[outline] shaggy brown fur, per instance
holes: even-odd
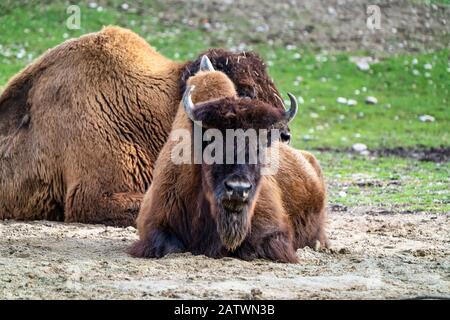
[[[197,105],[194,111],[194,115],[197,120],[202,122],[204,127],[210,128],[227,129],[248,129],[252,128],[257,130],[267,128],[273,124],[281,121],[284,114],[284,110],[276,109],[264,102],[257,100],[251,100],[243,98],[227,97],[226,98],[203,103]]]
[[[0,219],[11,218],[23,220],[38,219],[62,220],[68,222],[99,223],[122,226],[133,225],[143,194],[152,181],[154,163],[169,133],[180,99],[180,80],[185,69],[185,64],[173,62],[159,54],[141,38],[130,31],[115,27],[107,27],[100,32],[83,36],[66,42],[50,50],[11,80],[0,98]]]
[[[256,53],[250,51],[233,53],[222,49],[213,48],[206,51],[199,55],[197,59],[191,62],[186,64],[182,77],[180,92],[184,92],[186,88],[186,83],[190,77],[198,72],[202,55],[208,56],[215,70],[224,72],[236,86],[238,96],[243,97],[248,97],[252,99],[257,99],[267,103],[281,110],[284,110],[284,105],[280,94],[274,84],[268,75],[265,63]]]
[[[163,148],[155,166],[155,180],[145,196],[137,221],[140,238],[129,251],[132,255],[138,257],[161,257],[169,253],[188,251],[194,254],[204,254],[211,257],[235,256],[247,260],[261,258],[284,262],[297,262],[296,249],[305,246],[315,246],[318,240],[322,246],[327,246],[327,239],[324,229],[326,216],[325,205],[325,186],[320,167],[313,155],[303,151],[298,151],[280,142],[280,162],[278,172],[274,175],[261,177],[257,193],[251,206],[246,228],[234,230],[238,232],[245,232],[240,243],[224,243],[221,229],[218,224],[215,202],[207,184],[209,167],[194,164],[176,165],[170,159],[172,151],[180,141],[170,139]],[[216,115],[227,112],[231,118],[239,114],[245,125],[254,115],[246,102],[238,98],[231,82],[223,81],[225,87],[205,89],[202,85],[207,84],[204,80],[208,73],[202,73],[189,79],[188,85],[196,85],[192,99],[196,105],[195,112],[199,117],[206,116],[201,120],[215,119]],[[172,129],[192,130],[192,123],[188,118],[181,104]],[[275,121],[280,119],[279,114],[261,101],[257,108]],[[226,76],[217,72],[209,73],[216,78]],[[227,126],[211,120],[210,125]],[[202,97],[198,92],[208,92],[207,98]],[[240,234],[234,234],[235,238],[239,238]],[[260,124],[269,124],[263,120]],[[247,115],[244,110],[250,111]]]
[[[101,223],[126,226],[133,224],[144,192],[150,186],[153,165],[161,148],[165,142],[180,99],[178,84],[181,75],[182,65],[169,60],[159,54],[137,35],[124,29],[110,27],[99,32],[68,41],[48,52],[12,79],[0,98],[0,218],[31,219],[52,219],[76,222]]]

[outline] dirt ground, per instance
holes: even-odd
[[[344,298],[348,299],[441,297],[450,297],[450,213],[433,215],[421,213],[410,214],[389,212],[381,208],[351,208],[345,212],[331,212],[329,216],[329,234],[332,244],[331,250],[317,251],[307,248],[298,251],[301,262],[297,264],[283,264],[261,261],[247,262],[230,258],[217,260],[189,254],[170,255],[160,260],[134,259],[124,252],[137,236],[134,228],[121,229],[95,225],[69,224],[42,221],[25,223],[12,221],[0,221],[0,299],[62,299],[71,298],[120,299],[200,298],[217,299],[224,298],[273,299],[327,299]]]
[[[226,45],[230,42],[246,44],[264,43],[282,45],[303,45],[316,49],[345,51],[368,50],[377,55],[398,52],[415,52],[433,49],[447,48],[450,40],[450,7],[437,4],[425,5],[423,1],[399,0],[317,0],[313,1],[291,0],[247,0],[201,1],[157,0],[151,5],[137,4],[137,11],[142,13],[159,11],[158,18],[161,22],[169,27],[180,22],[185,27],[205,30],[206,35],[209,31],[214,33],[212,46]],[[368,5],[376,5],[380,10],[380,29],[371,30],[367,27]]]

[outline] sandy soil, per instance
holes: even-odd
[[[297,251],[302,261],[298,264],[282,264],[265,261],[246,262],[230,258],[216,260],[205,257],[186,254],[171,255],[159,260],[133,259],[124,252],[137,236],[134,228],[119,229],[97,225],[66,224],[42,221],[26,223],[11,221],[0,222],[0,298],[4,299],[109,298],[153,299],[158,298],[241,298],[256,299],[265,298],[322,299],[345,298],[413,298],[426,296],[450,297],[450,213],[437,215],[392,213],[372,208],[359,208],[341,212],[331,212],[329,218],[329,233],[332,244],[332,250],[317,251],[307,248]]]

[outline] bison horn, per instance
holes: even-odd
[[[186,113],[189,118],[190,119],[194,122],[196,122],[193,112],[195,107],[191,97],[191,94],[195,87],[196,86],[187,86],[182,98],[183,105]]]
[[[293,120],[298,110],[298,104],[296,98],[290,93],[288,93],[288,95],[290,99],[290,105],[291,103],[290,109],[285,112],[285,119],[289,122]]]
[[[200,66],[200,71],[215,71],[213,66],[209,58],[205,55],[203,55],[201,59]]]

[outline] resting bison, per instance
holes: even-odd
[[[155,166],[154,181],[144,198],[137,221],[140,238],[129,251],[135,257],[161,257],[170,253],[187,251],[212,257],[234,256],[247,260],[262,258],[283,262],[297,262],[296,249],[303,246],[328,245],[324,230],[325,210],[325,187],[319,164],[310,153],[295,150],[285,144],[276,142],[271,148],[278,147],[280,152],[278,171],[273,175],[261,175],[262,164],[232,164],[208,163],[204,160],[199,164],[193,163],[175,164],[172,157],[181,142],[173,134],[163,148]],[[218,130],[225,137],[225,129],[268,129],[285,125],[296,114],[296,100],[291,96],[291,111],[276,109],[264,102],[237,97],[233,83],[220,71],[202,71],[189,79],[187,88],[177,113],[172,130],[176,131],[185,130],[191,137],[196,126]],[[250,146],[246,143],[245,154],[247,158]],[[194,148],[194,143],[187,141],[188,148]],[[202,145],[202,151],[207,147],[207,143]],[[236,143],[233,137],[232,146]]]
[[[68,41],[50,50],[12,79],[0,97],[0,219],[10,218],[23,220],[42,219],[126,226],[134,224],[143,194],[151,184],[154,164],[160,151],[166,140],[181,98],[182,88],[190,72],[198,71],[200,59],[183,63],[174,62],[159,54],[141,38],[130,31],[114,27],[108,27],[99,32]],[[245,95],[249,85],[257,89],[250,95],[265,100],[275,108],[281,108],[276,88],[268,77],[263,63],[255,54],[249,53],[234,54],[217,49],[209,51],[213,64],[226,60],[223,66]]]

